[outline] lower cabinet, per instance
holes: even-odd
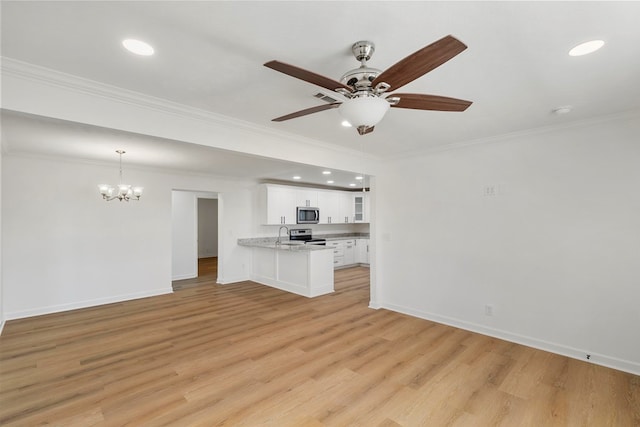
[[[334,267],[340,267],[345,265],[344,258],[344,241],[340,240],[336,240],[334,241],[326,241],[326,245],[333,248],[333,263]]]
[[[355,258],[356,256],[355,262],[359,264],[370,264],[369,253],[369,239],[356,239],[356,245]]]
[[[327,241],[326,245],[333,248],[334,264],[334,268],[346,266],[350,266],[360,264],[369,264],[368,249],[368,245],[369,239],[350,239],[346,240],[333,240]]]
[[[356,263],[355,258],[355,240],[348,240],[344,241],[344,243],[345,247],[344,248],[344,265],[351,265]]]

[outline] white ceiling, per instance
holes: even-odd
[[[2,2],[2,55],[11,58],[236,118],[262,126],[369,153],[384,158],[499,135],[623,112],[640,108],[640,27],[640,2],[340,2],[336,1],[182,2]],[[368,65],[385,70],[403,57],[450,33],[468,45],[468,49],[437,69],[403,87],[403,92],[436,94],[471,100],[475,103],[464,113],[391,109],[372,135],[358,136],[355,130],[341,127],[338,111],[331,110],[280,123],[271,122],[272,118],[323,103],[312,96],[319,91],[327,91],[262,66],[274,58],[338,80],[344,72],[359,65],[350,52],[351,43],[365,39],[375,42],[376,50]],[[185,150],[182,164],[177,157],[171,167],[207,170],[214,159],[189,152],[196,148],[174,142],[173,149]],[[156,54],[151,57],[138,57],[122,49],[120,40],[131,37],[144,40],[155,46]],[[570,58],[566,52],[576,44],[593,39],[604,39],[606,46],[592,55]],[[272,171],[254,169],[269,178],[289,179],[296,165],[274,162]],[[552,115],[551,109],[572,104],[573,112],[565,115]],[[16,121],[34,119],[12,115]],[[97,138],[109,133],[96,129]]]

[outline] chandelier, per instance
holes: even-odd
[[[122,155],[126,152],[123,150],[115,150],[119,155],[119,184],[116,186],[105,184],[98,185],[100,193],[105,201],[110,201],[116,199],[120,201],[139,200],[143,191],[143,187],[133,187],[130,185],[122,183]]]

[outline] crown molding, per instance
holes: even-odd
[[[391,160],[403,160],[417,156],[434,154],[472,147],[474,146],[506,142],[518,138],[540,135],[566,130],[586,127],[626,119],[640,118],[640,110],[634,109],[615,114],[600,116],[558,124],[519,131],[448,144],[444,146],[414,150],[404,152],[392,157]]]
[[[235,185],[251,188],[259,183],[259,179],[255,178],[221,175],[209,172],[195,171],[179,168],[128,163],[125,170],[139,172],[186,177],[192,177],[210,180],[216,180]],[[25,151],[3,151],[3,157],[9,159],[16,158],[16,159],[39,160],[50,162],[80,165],[98,166],[117,169],[118,165],[118,161],[97,159],[82,157],[71,157],[59,154]],[[185,191],[193,191],[191,190],[182,190]]]
[[[3,76],[10,76],[24,80],[39,83],[90,96],[103,98],[113,102],[132,105],[136,107],[172,115],[182,118],[201,121],[207,123],[279,139],[290,142],[306,144],[312,146],[338,154],[355,156],[375,162],[380,161],[380,157],[357,150],[342,147],[322,141],[277,130],[220,114],[122,88],[25,62],[8,57],[0,57],[0,67]]]

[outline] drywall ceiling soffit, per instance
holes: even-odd
[[[328,168],[258,156],[179,141],[56,119],[2,109],[0,118],[2,122],[2,149],[4,153],[22,155],[41,155],[92,162],[108,162],[116,164],[118,160],[115,150],[125,148],[127,152],[122,160],[128,168],[135,167],[163,171],[171,170],[176,172],[254,181],[269,180],[293,181],[293,176],[300,176],[304,182],[309,184],[326,185],[327,177],[321,173]],[[330,169],[334,188],[351,189],[350,184],[361,185],[362,182],[354,178],[363,174],[355,166],[353,171]],[[365,185],[369,185],[368,178],[365,174]]]

